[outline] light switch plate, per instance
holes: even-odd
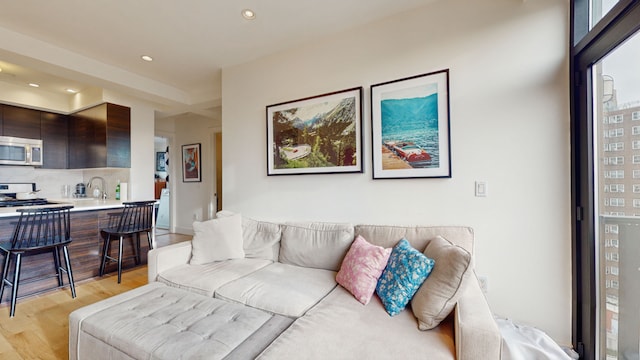
[[[478,197],[486,197],[488,194],[488,186],[486,181],[476,181],[475,184],[475,196]]]

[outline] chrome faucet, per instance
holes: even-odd
[[[103,199],[107,199],[108,195],[106,191],[105,181],[104,178],[97,176],[93,176],[87,183],[87,188],[91,188],[92,186],[93,181],[96,179],[100,180],[101,184],[101,186],[99,189],[101,192],[101,198]]]

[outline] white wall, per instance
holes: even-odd
[[[259,219],[282,220],[312,220],[368,223],[442,225],[470,225],[476,230],[476,273],[488,277],[490,305],[496,314],[539,327],[563,344],[571,342],[570,169],[568,75],[568,2],[553,0],[528,1],[482,0],[475,1],[453,0],[435,4],[327,39],[246,64],[223,70],[223,207]],[[450,68],[450,84],[452,179],[371,180],[371,157],[369,85],[438,70]],[[266,154],[265,106],[277,103],[364,85],[364,142],[365,174],[284,176],[266,177]],[[474,180],[488,181],[489,197],[474,197]]]
[[[170,150],[170,163],[173,162],[174,175],[170,180],[175,188],[175,206],[177,210],[175,222],[175,232],[185,234],[193,234],[192,224],[195,219],[200,221],[208,219],[209,207],[216,202],[214,197],[215,189],[215,180],[212,175],[212,171],[215,167],[215,160],[211,155],[213,151],[212,135],[214,130],[214,124],[212,120],[193,115],[185,116],[175,120],[175,133],[176,151]],[[201,143],[201,182],[182,182],[182,176],[181,149],[182,145],[192,144]]]

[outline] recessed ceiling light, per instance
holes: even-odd
[[[78,92],[77,90],[70,88],[68,88],[64,90],[66,91],[66,92],[74,94]]]
[[[153,58],[152,57],[147,55],[144,55],[140,57],[145,61],[149,62],[153,61]]]
[[[28,85],[32,87],[38,88],[40,85],[35,83],[29,83]]]
[[[243,9],[241,13],[242,17],[248,20],[252,20],[255,19],[256,16],[254,11],[250,9]]]

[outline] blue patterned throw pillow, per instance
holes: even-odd
[[[428,276],[433,268],[435,261],[429,258],[411,246],[409,242],[404,238],[396,244],[389,258],[388,263],[378,281],[376,288],[376,293],[380,298],[387,312],[392,316],[399,314],[406,306]]]

